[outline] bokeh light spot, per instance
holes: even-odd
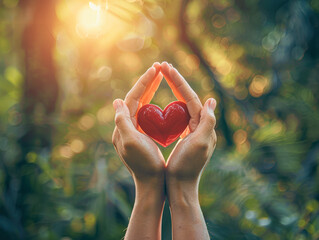
[[[241,129],[238,130],[234,133],[233,138],[236,144],[243,144],[247,139],[247,132],[245,130]]]
[[[223,75],[225,75],[229,74],[232,68],[232,64],[227,60],[225,59],[221,59],[217,65],[216,68],[219,73]]]
[[[94,228],[96,222],[96,218],[94,214],[89,212],[87,212],[84,216],[84,220],[86,229],[90,231],[91,230]]]
[[[152,18],[157,19],[159,19],[163,17],[164,16],[164,12],[162,8],[161,7],[156,5],[157,6],[152,6],[148,8],[148,10]]]
[[[83,224],[81,220],[82,219],[76,218],[74,219],[73,219],[71,223],[71,227],[74,232],[81,232],[83,228]]]
[[[238,22],[240,19],[240,14],[233,8],[231,8],[227,10],[226,15],[228,20],[232,23]]]
[[[236,86],[234,89],[234,94],[236,98],[240,100],[244,100],[247,96],[248,95],[248,91],[246,87],[244,86]]]
[[[249,87],[249,91],[252,96],[255,97],[259,97],[264,94],[269,87],[270,83],[269,79],[261,75],[256,75],[253,79]]]
[[[65,158],[71,158],[73,155],[73,153],[70,147],[71,146],[65,145],[63,146],[61,146],[59,150],[60,156],[64,157]]]
[[[103,66],[101,67],[100,67],[96,75],[96,78],[103,82],[104,82],[110,79],[112,75],[112,68],[111,68],[107,66]]]
[[[79,153],[83,151],[84,149],[84,144],[82,140],[78,139],[75,139],[71,141],[70,146],[71,150],[75,153]]]
[[[213,16],[212,19],[212,23],[215,28],[221,28],[225,26],[226,25],[226,21],[224,17],[225,16],[219,15],[221,14],[217,14]]]
[[[127,35],[127,36],[117,43],[117,47],[121,50],[123,51],[134,52],[140,51],[143,47],[144,45],[145,37],[132,33],[131,33]]]
[[[113,107],[112,105],[108,105],[104,107],[99,109],[97,113],[97,117],[98,121],[102,124],[105,124],[110,122],[113,121],[114,116],[114,112]]]
[[[170,25],[164,28],[164,35],[165,39],[171,42],[173,42],[177,39],[178,35],[178,31],[174,25]]]
[[[36,162],[37,158],[37,154],[34,152],[29,152],[26,157],[26,158],[29,163],[33,163]]]
[[[82,116],[79,121],[78,126],[80,129],[85,131],[90,129],[94,126],[95,122],[95,119],[93,115],[87,114],[83,116]]]
[[[197,56],[192,54],[189,55],[188,54],[185,60],[185,63],[188,68],[193,71],[193,70],[197,70],[199,67],[199,60]]]

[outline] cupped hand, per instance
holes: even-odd
[[[183,139],[179,140],[169,157],[167,164],[167,168],[166,172],[167,176],[167,184],[170,184],[170,180],[178,181],[182,181],[186,180],[190,182],[198,183],[201,173],[208,161],[211,157],[216,145],[217,140],[216,133],[214,129],[216,122],[214,111],[216,107],[216,101],[212,98],[208,99],[203,107],[197,95],[188,84],[186,81],[176,69],[164,61],[161,65],[161,70],[177,99],[186,103],[191,117],[189,124],[189,131],[185,134]]]
[[[162,79],[162,75],[160,71],[161,67],[159,63],[154,63],[152,67],[147,70],[136,83],[126,96],[124,101],[120,99],[116,99],[113,104],[115,111],[115,120],[116,126],[113,133],[113,138],[112,138],[115,148],[121,159],[128,169],[133,177],[134,181],[143,182],[147,182],[152,179],[164,179],[165,161],[159,149],[152,139],[138,131],[137,126],[136,115],[140,107],[150,102]]]
[[[187,181],[194,181],[192,182],[197,183],[205,166],[211,157],[215,148],[217,140],[216,134],[214,129],[216,121],[215,119],[214,110],[216,106],[216,101],[213,99],[208,99],[204,105],[200,113],[200,118],[199,123],[196,129],[178,142],[170,155],[168,160],[167,167],[168,176],[176,180]]]

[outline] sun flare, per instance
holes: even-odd
[[[102,16],[108,9],[108,3],[106,0],[104,9],[101,4],[96,4],[90,0],[89,4],[81,8],[77,15],[77,27],[76,25],[77,32],[80,36],[89,37],[95,37],[99,36],[101,31],[102,25]]]

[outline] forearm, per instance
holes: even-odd
[[[171,181],[168,187],[168,196],[170,207],[172,219],[172,223],[173,237],[174,240],[182,240],[186,239],[193,240],[210,240],[205,221],[200,206],[198,198],[198,183],[180,183]]]
[[[133,209],[127,230],[125,237],[125,240],[135,240],[151,239],[157,240],[161,239],[161,223],[164,201],[165,201],[164,188],[164,181],[158,183],[156,182],[148,183],[144,184],[140,183],[136,183],[136,194],[135,201]]]

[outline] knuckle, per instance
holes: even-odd
[[[117,115],[116,113],[115,120],[116,125],[121,125],[125,120],[126,122],[126,116],[122,113],[118,113]]]
[[[197,94],[194,92],[190,97],[188,102],[194,104],[194,106],[195,106],[199,109],[203,108],[202,107],[200,100]]]

